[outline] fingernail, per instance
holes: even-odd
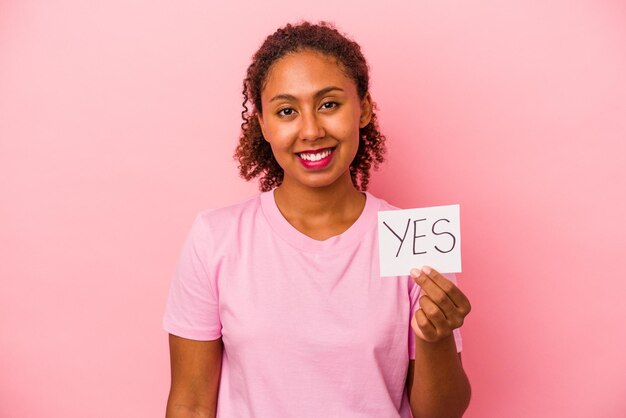
[[[413,277],[418,278],[421,273],[420,269],[414,268],[412,269],[411,269],[410,273]]]
[[[431,268],[427,266],[423,266],[422,269],[423,272],[428,275],[429,274],[431,273]]]

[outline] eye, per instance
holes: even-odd
[[[290,116],[296,111],[292,108],[282,108],[284,109],[280,109],[277,113],[277,115],[282,117],[289,116]]]
[[[330,109],[338,107],[340,105],[336,102],[330,101],[322,104],[321,107],[323,109]]]

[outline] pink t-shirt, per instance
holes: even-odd
[[[314,240],[293,228],[282,215],[275,204],[273,192],[266,192],[239,204],[224,208],[203,211],[197,217],[185,242],[172,283],[163,323],[166,331],[180,337],[197,340],[213,340],[223,337],[224,349],[218,404],[218,417],[299,417],[411,417],[405,385],[409,359],[414,357],[415,336],[410,327],[410,320],[418,306],[419,287],[409,276],[380,278],[378,257],[377,212],[396,208],[368,193],[364,210],[355,223],[342,234],[323,241]],[[461,350],[460,333],[455,329],[456,349]]]

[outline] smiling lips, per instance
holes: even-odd
[[[323,169],[331,162],[332,158],[333,152],[335,148],[325,148],[312,151],[307,151],[296,153],[300,162],[306,169],[313,170]]]

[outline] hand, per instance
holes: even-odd
[[[420,307],[415,314],[411,322],[412,329],[418,337],[428,342],[437,342],[449,336],[454,329],[458,328],[463,324],[465,316],[470,312],[471,307],[468,299],[455,284],[432,268],[425,266],[420,270],[416,269],[411,270],[411,276],[421,288],[421,292],[418,303]]]

